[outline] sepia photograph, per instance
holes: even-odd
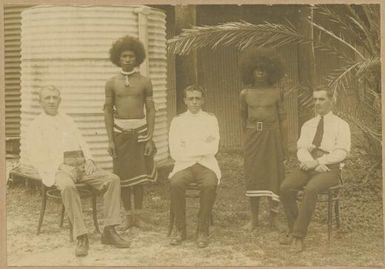
[[[207,267],[327,267],[385,267],[382,153],[381,34],[384,11],[383,3],[262,3],[166,3],[85,3],[48,4],[8,1],[2,4],[3,14],[3,108],[4,176],[0,190],[4,203],[1,227],[3,231],[0,266],[44,266]]]

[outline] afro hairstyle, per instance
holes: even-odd
[[[284,67],[281,59],[278,54],[274,50],[268,49],[253,48],[245,51],[241,54],[239,63],[241,71],[242,81],[247,85],[254,84],[254,71],[257,69],[263,71],[267,74],[266,80],[269,85],[273,85],[283,78],[284,74]]]
[[[122,52],[129,50],[129,51],[133,51],[136,57],[136,66],[139,66],[144,60],[146,56],[146,55],[143,43],[138,39],[127,35],[127,36],[122,37],[117,40],[113,43],[111,48],[109,52],[110,54],[110,59],[113,64],[120,67],[120,57]]]

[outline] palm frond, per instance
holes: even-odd
[[[354,75],[357,70],[360,63],[361,62],[355,62],[357,63],[349,64],[349,65],[338,68],[337,68],[331,72],[329,74],[326,79],[329,87],[333,90],[335,100],[337,95],[340,90],[346,91],[346,90],[349,85],[351,86],[353,81],[355,77]]]
[[[345,50],[341,50],[336,47],[335,44],[325,42],[320,39],[314,41],[314,49],[316,50],[325,52],[332,56],[336,57],[337,58],[343,63],[347,63],[353,61],[352,55],[349,55]]]
[[[241,50],[252,46],[263,47],[271,47],[275,48],[291,44],[311,42],[311,40],[307,40],[291,26],[270,23],[266,22],[262,24],[253,24],[243,21],[238,22],[232,22],[214,26],[195,26],[190,29],[184,29],[180,35],[176,36],[168,41],[168,47],[169,51],[175,54],[184,55],[190,53],[192,50],[206,47],[214,49],[220,46],[234,46]]]
[[[341,111],[336,111],[336,114],[340,116],[350,122],[354,124],[365,133],[375,141],[381,145],[382,145],[382,135],[381,130],[369,125],[365,118],[362,119],[355,114],[348,113]]]
[[[378,72],[380,72],[381,66],[381,61],[379,57],[376,57],[372,58],[368,58],[361,62],[359,62],[357,73],[357,76],[362,76],[373,70],[378,70]]]
[[[316,9],[317,13],[326,17],[330,22],[334,23],[335,28],[339,33],[344,33],[348,36],[352,43],[357,42],[368,52],[373,55],[378,48],[376,45],[376,39],[378,39],[377,32],[378,34],[378,26],[376,31],[371,31],[371,27],[375,28],[379,23],[379,16],[377,16],[376,9],[371,5],[355,5],[354,8],[350,5],[341,5],[342,10],[338,11],[338,9],[325,5],[319,5]]]
[[[307,21],[314,26],[316,28],[326,34],[335,39],[352,50],[354,52],[362,59],[364,59],[365,58],[359,50],[354,47],[354,46],[342,38],[343,37],[338,36],[333,32],[326,29],[322,26],[309,20]]]

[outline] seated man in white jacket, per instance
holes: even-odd
[[[175,231],[170,242],[171,245],[179,245],[186,237],[185,208],[185,190],[187,185],[193,182],[197,183],[200,189],[200,207],[198,221],[198,247],[205,247],[208,245],[209,223],[212,209],[216,195],[216,189],[220,179],[221,173],[215,156],[218,151],[219,139],[219,131],[217,118],[212,114],[202,111],[201,108],[204,102],[204,89],[198,86],[193,85],[188,87],[184,90],[184,101],[187,107],[187,111],[177,116],[172,120],[170,128],[169,139],[170,155],[176,161],[173,170],[170,175],[171,195],[171,205],[175,215]]]
[[[43,112],[33,120],[28,128],[26,145],[31,163],[38,172],[44,184],[49,187],[54,185],[60,190],[64,206],[68,216],[73,226],[73,232],[77,239],[77,245],[75,251],[75,256],[86,256],[88,253],[88,242],[87,229],[84,222],[83,217],[80,198],[75,183],[83,183],[89,185],[103,193],[104,203],[104,228],[102,236],[102,244],[110,244],[122,248],[129,247],[129,242],[120,237],[115,231],[114,226],[120,224],[120,180],[118,176],[103,170],[96,167],[87,144],[82,137],[75,123],[69,116],[59,112],[59,107],[61,100],[60,91],[54,86],[48,86],[41,89],[39,93],[39,102],[43,110]]]

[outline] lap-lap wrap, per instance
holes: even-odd
[[[152,182],[156,181],[157,177],[157,172],[153,158],[153,154],[150,156],[144,156],[144,150],[145,142],[149,140],[146,119],[114,119],[114,140],[117,157],[113,159],[114,173],[120,177],[121,181],[121,187],[123,188],[133,186],[141,183]]]
[[[266,196],[271,198],[276,201],[279,201],[279,186],[284,177],[283,154],[281,135],[278,122],[264,123],[258,125],[254,128],[246,128],[244,147],[244,163],[246,183],[246,196],[251,197],[259,197]]]

